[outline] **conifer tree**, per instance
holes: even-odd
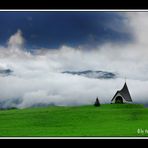
[[[98,98],[97,96],[94,106],[100,106],[100,102]]]

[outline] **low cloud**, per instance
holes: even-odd
[[[22,47],[24,45],[24,41],[25,41],[22,35],[22,33],[20,29],[18,29],[16,33],[10,37],[7,43],[9,47],[13,48],[16,47]]]

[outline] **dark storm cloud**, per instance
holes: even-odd
[[[37,48],[41,47],[48,48],[58,48],[63,45],[74,47],[82,46],[87,47],[95,47],[99,44],[102,44],[106,42],[127,42],[132,40],[132,36],[127,25],[125,16],[120,13],[110,12],[0,12],[0,18],[1,22],[0,27],[0,31],[1,43],[5,43],[6,39],[12,34],[16,32],[18,28],[21,29],[24,34],[24,36],[27,40],[26,47]]]

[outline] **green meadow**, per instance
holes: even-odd
[[[89,106],[65,107],[61,107],[51,106],[43,108],[33,108],[23,109],[1,110],[0,113],[0,136],[4,137],[5,136],[28,136],[42,136],[53,137],[58,136],[62,137],[66,136],[81,136],[85,137],[87,136],[91,137],[116,136],[148,136],[148,108],[144,108],[143,105],[135,104],[104,104],[99,107]]]

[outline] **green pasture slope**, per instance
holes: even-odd
[[[143,105],[129,104],[106,104],[99,107],[90,106],[68,107],[54,107],[36,108],[24,109],[2,110],[0,112],[0,136],[46,136],[50,137],[57,136],[97,136],[97,137],[101,136],[148,136],[148,108],[144,108]]]

